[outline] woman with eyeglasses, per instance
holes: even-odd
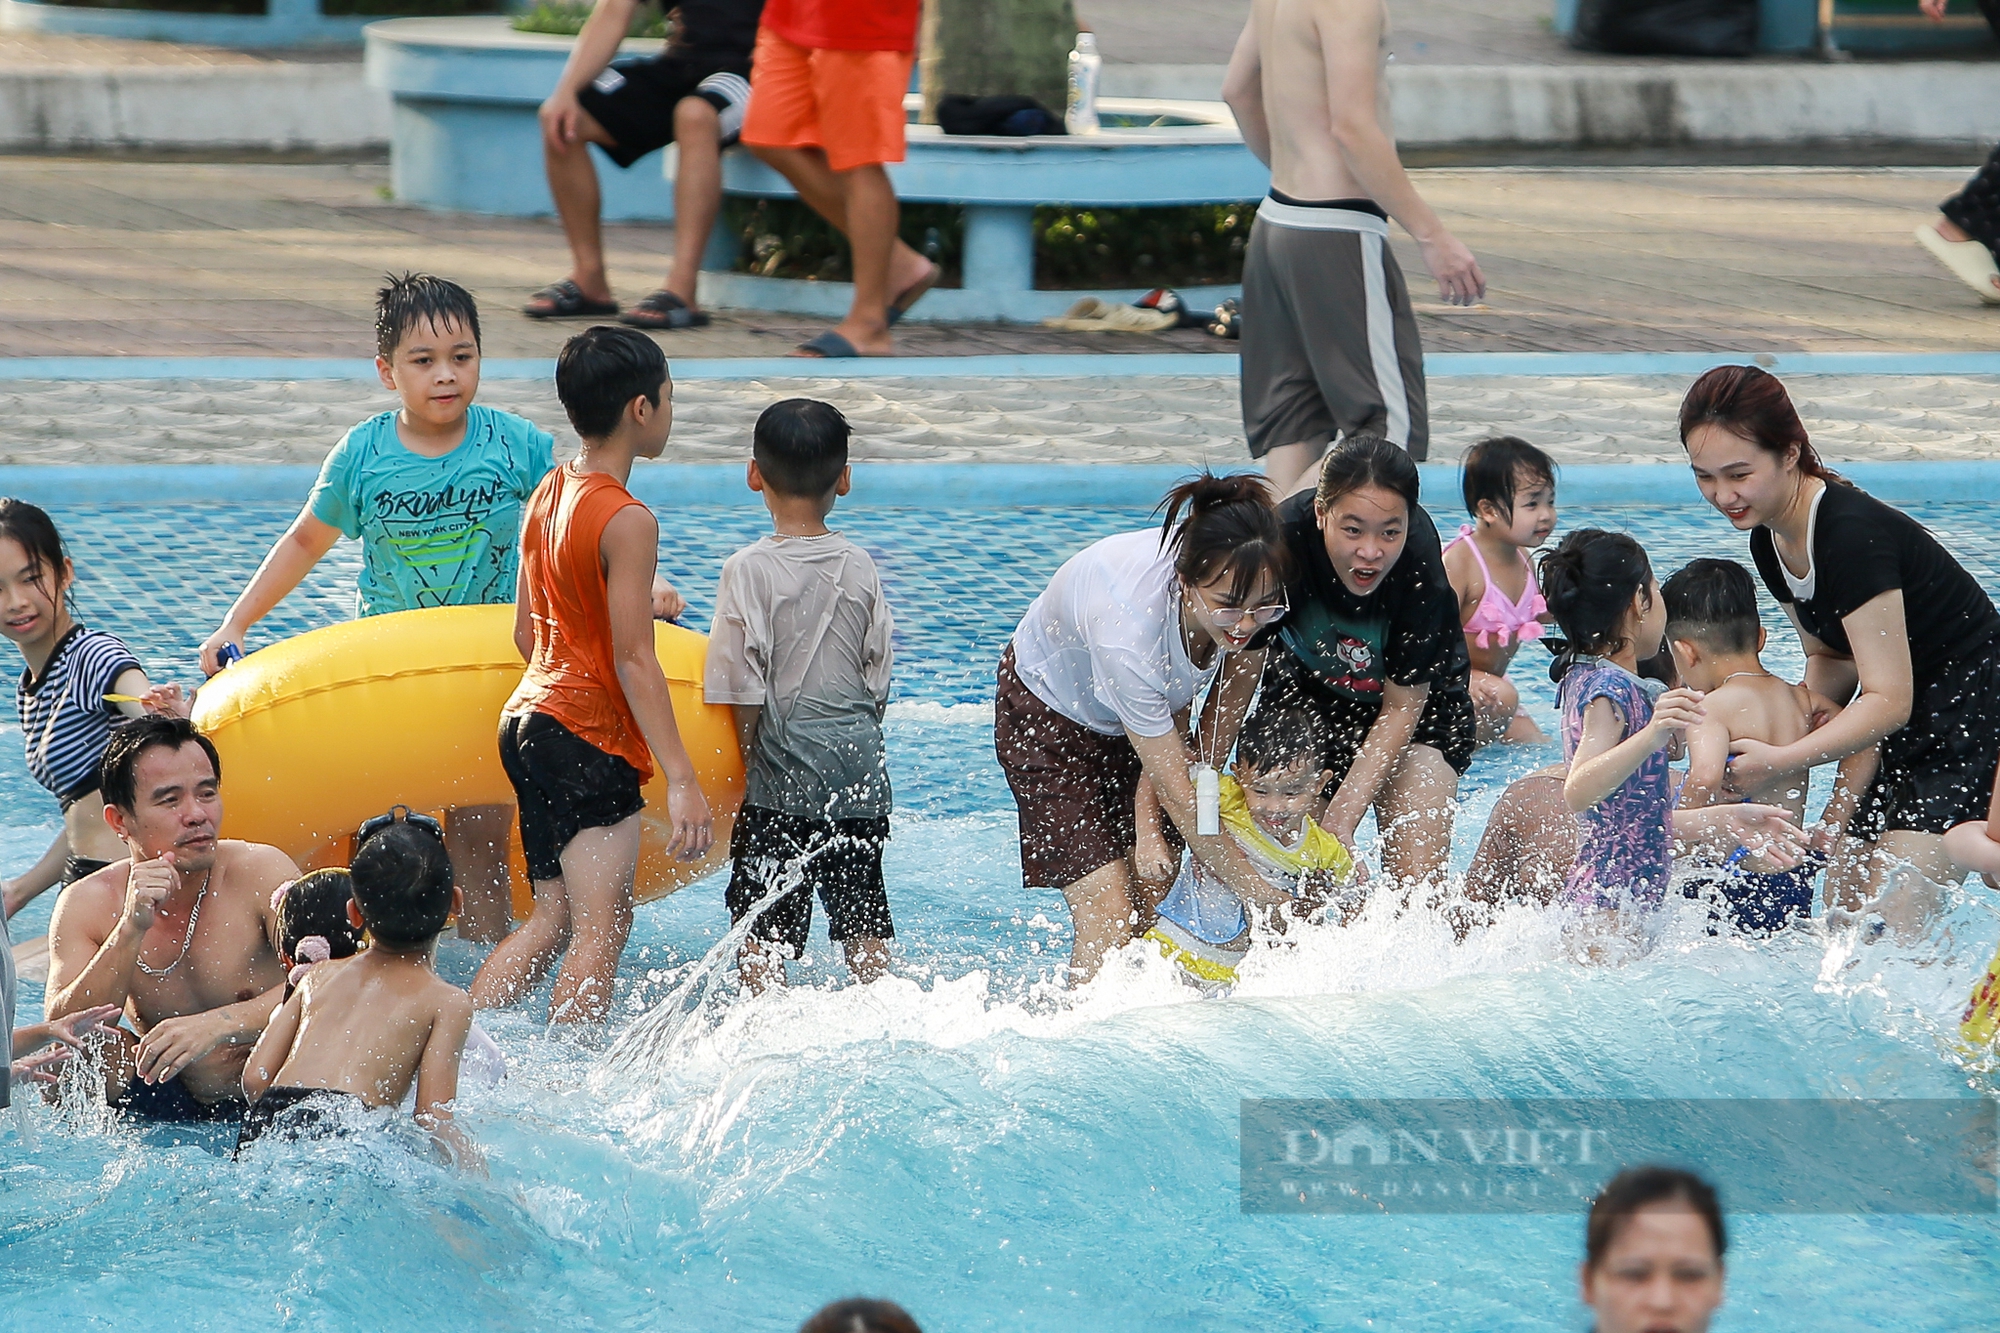
[[[1261,673],[1263,654],[1248,647],[1259,629],[1281,618],[1288,559],[1268,488],[1254,475],[1203,475],[1173,490],[1162,503],[1163,526],[1104,538],[1068,560],[1025,614],[998,666],[995,748],[1019,807],[1021,859],[1027,886],[1061,888],[1075,924],[1070,976],[1073,985],[1095,976],[1104,957],[1148,925],[1153,908],[1134,867],[1135,799],[1142,776],[1149,779],[1175,833],[1216,876],[1251,903],[1277,902],[1276,892],[1218,823],[1199,831],[1197,783],[1227,760],[1236,738],[1234,721],[1210,728],[1198,743],[1191,732],[1192,704],[1219,675],[1222,701],[1215,716],[1240,721]]]
[[[1444,568],[1437,529],[1419,504],[1419,474],[1407,451],[1379,436],[1351,435],[1325,457],[1316,492],[1295,494],[1277,507],[1291,559],[1288,615],[1253,648],[1274,637],[1285,651],[1272,655],[1270,670],[1293,678],[1322,711],[1330,739],[1326,765],[1335,775],[1335,790],[1319,822],[1347,847],[1365,813],[1373,807],[1382,833],[1382,868],[1402,884],[1434,881],[1447,864],[1451,842],[1451,806],[1474,749],[1476,718],[1468,690],[1469,663],[1455,595]]]

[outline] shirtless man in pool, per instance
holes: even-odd
[[[119,1005],[138,1038],[116,1029],[105,1089],[107,1102],[140,1118],[172,1121],[238,1118],[243,1113],[242,1072],[254,1043],[282,999],[286,976],[275,947],[276,919],[270,900],[273,890],[300,873],[288,856],[270,846],[218,838],[222,814],[217,756],[185,719],[148,716],[115,731],[101,767],[107,822],[128,846],[130,856],[76,882],[60,897],[50,931],[49,1018],[103,1005]]]
[[[1413,188],[1398,158],[1391,128],[1385,70],[1389,24],[1385,0],[1255,0],[1226,75],[1224,91],[1249,149],[1272,169],[1272,187],[1253,227],[1243,276],[1242,403],[1248,444],[1280,496],[1294,489],[1337,434],[1378,433],[1424,459],[1428,440],[1425,386],[1418,333],[1402,274],[1387,244],[1391,217],[1416,240],[1445,302],[1469,306],[1485,295],[1485,280],[1471,252],[1450,234]]]

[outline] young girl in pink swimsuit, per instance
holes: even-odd
[[[1470,689],[1477,716],[1477,744],[1542,741],[1547,738],[1520,707],[1518,692],[1505,673],[1522,643],[1542,637],[1548,612],[1527,554],[1545,543],[1556,524],[1554,464],[1544,452],[1515,437],[1493,437],[1473,445],[1462,459],[1464,500],[1475,523],[1460,526],[1458,538],[1444,548],[1444,567],[1457,594],[1472,667]]]

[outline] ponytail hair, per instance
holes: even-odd
[[[1176,573],[1184,584],[1194,587],[1227,572],[1230,578],[1229,602],[1244,605],[1263,576],[1282,586],[1290,571],[1289,555],[1269,489],[1262,478],[1249,472],[1219,476],[1205,471],[1170,491],[1155,511],[1163,514],[1161,548],[1174,550]]]
[[[1566,641],[1552,646],[1557,654],[1550,677],[1558,682],[1580,656],[1604,656],[1624,645],[1621,627],[1636,595],[1646,595],[1650,606],[1651,566],[1643,548],[1631,536],[1588,527],[1570,532],[1555,550],[1542,555],[1539,565],[1539,581],[1543,596]]]
[[[1400,494],[1412,516],[1419,505],[1420,480],[1416,465],[1406,449],[1377,434],[1353,434],[1344,439],[1323,458],[1315,499],[1316,506],[1324,513],[1341,496],[1365,487],[1375,486]]]
[[[1678,429],[1684,450],[1693,431],[1702,425],[1716,425],[1782,460],[1789,449],[1797,446],[1797,466],[1802,474],[1826,481],[1847,483],[1821,461],[1783,384],[1776,377],[1753,365],[1718,366],[1704,373],[1690,387],[1679,410]]]

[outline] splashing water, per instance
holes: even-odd
[[[1144,945],[1117,954],[1089,988],[1062,989],[1070,937],[1060,895],[1020,888],[1011,805],[990,753],[990,711],[943,695],[896,705],[887,724],[899,804],[885,866],[899,931],[894,977],[851,986],[820,934],[789,988],[743,997],[719,877],[642,907],[606,1034],[564,1034],[542,1026],[534,1003],[482,1019],[510,1056],[506,1082],[465,1087],[460,1119],[488,1156],[490,1179],[448,1173],[389,1115],[340,1140],[263,1143],[232,1163],[233,1129],[109,1126],[95,1113],[28,1106],[32,1145],[0,1123],[0,1301],[9,1328],[270,1330],[791,1329],[825,1300],[864,1292],[898,1299],[930,1330],[1575,1329],[1585,1325],[1574,1295],[1579,1216],[1265,1216],[1238,1211],[1238,1104],[1247,1097],[1948,1097],[1996,1091],[1995,1071],[1951,1050],[1958,1008],[2000,934],[1995,895],[1974,885],[1948,894],[1942,930],[1914,948],[1849,928],[1799,927],[1764,942],[1709,935],[1704,904],[1675,899],[1654,949],[1619,968],[1576,965],[1556,914],[1512,906],[1460,942],[1443,901],[1398,912],[1380,900],[1348,929],[1300,929],[1246,959],[1233,995],[1204,1000]],[[1739,1216],[1731,1219],[1730,1297],[1715,1328],[1965,1329],[1988,1318],[2000,1287],[2000,1224],[1987,1217]],[[1457,842],[1460,870],[1501,787],[1554,757],[1547,747],[1482,753],[1467,780]],[[989,670],[993,644],[898,645],[938,679]],[[33,861],[52,830],[0,823],[0,854],[10,868]],[[448,942],[440,969],[463,984],[479,954]],[[1519,672],[1530,707],[1549,723],[1547,684]],[[18,939],[47,928],[47,897],[16,921]],[[884,557],[895,599],[913,576]]]

